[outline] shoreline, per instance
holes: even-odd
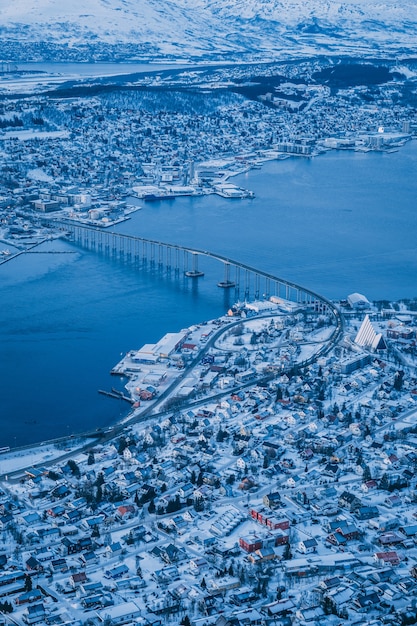
[[[171,388],[175,388],[188,372],[182,373],[181,369],[170,376],[168,384],[162,395],[162,399],[156,395],[155,402],[147,403],[143,406],[135,398],[134,389],[137,382],[135,376],[140,372],[157,377],[157,371],[166,367],[162,362],[153,365],[141,366],[131,370],[129,364],[130,360],[137,351],[131,349],[112,369],[110,373],[128,379],[124,387],[129,395],[130,408],[120,417],[105,428],[98,428],[94,431],[74,433],[70,435],[10,448],[0,452],[0,477],[7,479],[8,470],[3,469],[7,461],[16,469],[16,459],[21,458],[23,465],[12,473],[17,474],[29,466],[38,467],[45,463],[52,464],[64,458],[69,458],[72,453],[81,451],[102,442],[112,440],[122,433],[125,429],[133,426],[147,417],[151,419],[159,415],[172,413],[163,406],[154,413],[154,409],[164,400],[169,399]],[[207,346],[212,345],[219,351],[218,339],[232,326],[236,325],[239,321],[231,323],[226,314],[215,320],[203,321],[186,329],[188,336],[198,328],[204,337],[207,331],[207,324],[217,326],[217,330],[206,347],[206,340],[201,344],[197,357],[193,357],[193,368],[202,349],[205,353]],[[377,318],[381,315],[384,320],[398,315],[417,318],[417,311],[394,307],[403,301],[391,302],[391,309],[383,308],[378,312],[374,306],[373,315]],[[99,391],[116,399],[128,400],[128,396],[118,390],[115,394]],[[358,312],[341,310],[340,314],[342,318],[357,317]],[[264,318],[268,319],[275,314],[257,314],[251,319],[256,323]],[[280,315],[291,310],[284,302]],[[340,303],[335,301],[331,303],[336,308],[340,309]],[[329,338],[324,340],[334,342],[333,333]],[[209,397],[200,401],[205,404],[209,403]],[[293,315],[298,310],[294,308]],[[226,324],[226,330],[221,326]],[[148,343],[144,348],[149,349]],[[66,451],[62,455],[62,448]],[[319,349],[318,354],[323,351]]]

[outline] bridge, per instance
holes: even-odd
[[[293,302],[310,310],[331,316],[336,327],[334,342],[339,338],[343,327],[342,317],[337,307],[329,300],[313,291],[281,278],[216,253],[115,232],[67,221],[54,222],[50,224],[68,233],[71,241],[80,246],[132,264],[141,264],[142,268],[148,267],[184,275],[191,280],[196,280],[205,275],[202,266],[205,258],[219,263],[221,267],[217,284],[220,289],[234,290],[235,300],[243,299],[248,301],[269,298],[273,296],[280,299]]]

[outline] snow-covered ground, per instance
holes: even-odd
[[[52,443],[47,443],[25,449],[17,449],[4,452],[0,454],[0,475],[7,477],[9,474],[35,466],[44,463],[50,463],[63,456],[77,450],[80,446],[80,440],[75,440],[72,442],[69,440],[65,442],[65,448],[56,445]],[[82,445],[87,445],[89,440],[83,440]]]
[[[363,52],[389,53],[396,49],[403,53],[415,49],[415,31],[417,20],[417,4],[411,0],[404,0],[400,3],[389,0],[382,0],[377,3],[367,0],[348,0],[333,2],[321,0],[307,0],[301,3],[290,0],[276,0],[260,3],[253,0],[178,0],[164,1],[162,9],[159,0],[144,0],[139,3],[132,0],[113,0],[109,3],[102,0],[75,0],[69,4],[54,0],[16,0],[12,2],[0,0],[0,13],[3,38],[14,38],[18,35],[25,42],[42,41],[75,47],[80,44],[93,43],[98,38],[101,44],[133,44],[156,57],[165,54],[175,57],[191,55],[197,57],[248,52],[260,56],[288,53],[288,48],[296,53],[309,54],[319,51],[326,53],[342,50],[351,54]]]

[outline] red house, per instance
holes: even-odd
[[[262,548],[263,547],[263,543],[262,539],[254,536],[243,538],[239,538],[239,545],[244,551],[248,553],[252,553]]]

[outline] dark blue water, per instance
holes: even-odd
[[[18,71],[43,72],[50,74],[59,74],[71,76],[101,76],[127,74],[139,72],[156,72],[168,69],[175,69],[188,66],[184,64],[164,63],[166,64],[128,62],[124,63],[100,62],[96,63],[64,62],[55,62],[51,63],[43,62],[27,62],[23,63],[18,63]]]
[[[417,145],[409,144],[394,154],[329,153],[313,160],[295,159],[265,164],[262,170],[254,170],[233,180],[237,184],[253,189],[257,197],[251,200],[226,200],[215,196],[177,199],[171,202],[147,204],[127,222],[118,226],[119,231],[214,251],[299,283],[332,298],[344,297],[354,291],[362,292],[370,299],[395,299],[417,296],[417,220],[416,215]],[[122,384],[108,374],[125,351],[157,340],[166,332],[179,330],[193,323],[218,316],[229,306],[228,294],[216,287],[219,268],[207,267],[205,277],[197,281],[157,272],[147,273],[82,250],[75,254],[27,255],[0,266],[0,401],[1,445],[21,445],[109,424],[126,412],[126,404],[99,395],[98,390]],[[68,243],[49,243],[48,248],[74,251]]]

